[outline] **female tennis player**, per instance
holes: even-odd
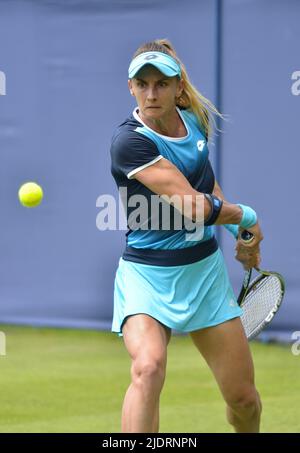
[[[214,224],[225,225],[234,233],[246,229],[255,235],[250,243],[243,242],[240,236],[236,243],[236,257],[246,269],[259,265],[262,235],[255,211],[247,205],[228,203],[215,179],[208,155],[207,139],[212,132],[213,114],[221,115],[208,99],[202,96],[190,82],[186,70],[169,41],[157,40],[139,47],[129,66],[129,91],[138,104],[133,112],[117,129],[113,136],[111,148],[112,174],[123,195],[122,199],[127,214],[128,230],[126,234],[127,243],[115,276],[114,299],[114,312],[112,330],[122,337],[132,361],[131,372],[132,381],[125,396],[122,413],[122,432],[159,432],[159,400],[165,377],[167,358],[167,347],[173,329],[188,333],[213,372],[227,406],[227,419],[237,432],[259,432],[261,402],[255,386],[253,364],[247,341],[240,319],[241,312],[230,284],[222,253],[214,235]],[[167,204],[169,208],[169,222],[167,226],[162,214]],[[152,199],[161,202],[160,211]],[[178,200],[172,204],[171,197]],[[178,217],[182,220],[178,228]]]

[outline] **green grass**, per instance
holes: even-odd
[[[6,334],[7,348],[7,356],[0,356],[0,432],[102,432],[111,433],[120,431],[120,415],[123,397],[129,382],[129,359],[122,340],[113,334],[91,331],[48,329],[38,329],[22,327],[0,326],[0,330]],[[232,432],[231,427],[226,423],[224,404],[210,371],[188,337],[173,336],[169,348],[167,376],[161,399],[161,432]],[[264,406],[262,422],[262,432],[300,432],[300,356],[292,355],[290,347],[252,343],[251,347],[255,363],[257,386],[260,392]]]

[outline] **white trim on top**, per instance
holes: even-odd
[[[160,155],[153,160],[131,171],[127,174],[127,178],[130,179],[131,179],[132,176],[139,171],[155,163],[160,160],[164,156]]]
[[[190,135],[190,130],[186,122],[181,113],[180,109],[177,106],[176,109],[180,117],[184,124],[187,133],[188,134],[183,137],[172,137],[160,134],[145,124],[138,115],[137,111],[139,107],[136,107],[133,112],[133,115],[136,120],[141,123],[144,127],[160,137],[164,138],[165,140],[172,141],[176,142],[186,140]]]

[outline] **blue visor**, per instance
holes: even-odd
[[[181,70],[179,65],[174,58],[164,53],[160,52],[144,52],[133,59],[129,67],[128,74],[129,79],[132,79],[145,65],[150,64],[158,69],[162,73],[168,77],[178,76],[181,77]]]

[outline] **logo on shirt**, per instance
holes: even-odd
[[[205,145],[205,140],[198,140],[197,145],[197,147],[200,152],[204,150],[203,149]]]

